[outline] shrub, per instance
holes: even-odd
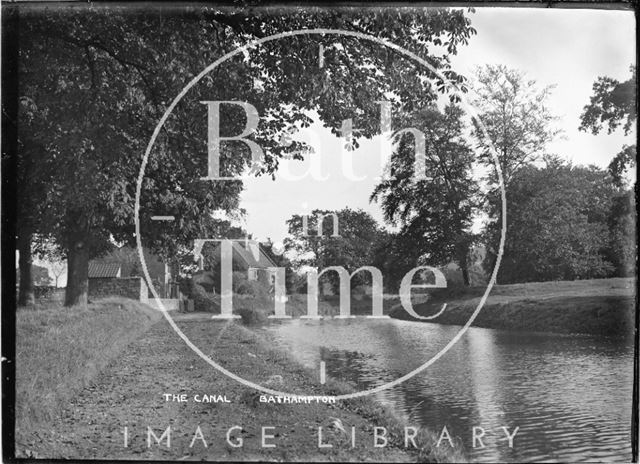
[[[252,281],[246,280],[237,285],[234,292],[239,295],[245,295],[250,296],[256,298],[265,299],[269,299],[269,293],[267,288],[260,282],[256,280]]]
[[[190,298],[194,301],[194,310],[197,312],[205,312],[220,313],[220,305],[219,298],[207,293],[205,289],[200,285],[192,282]]]
[[[246,272],[234,271],[232,274],[232,289],[234,293],[238,293],[238,287],[243,285],[247,280],[247,276]]]
[[[235,297],[233,303],[234,311],[241,316],[243,324],[250,325],[261,324],[267,322],[269,313],[273,313],[273,301],[268,298],[256,298],[248,296],[250,297]]]
[[[187,298],[193,301],[193,310],[197,312],[203,312],[220,313],[220,298],[207,292],[203,286],[194,282],[193,279],[182,279],[179,284],[180,286],[180,291],[187,296]]]

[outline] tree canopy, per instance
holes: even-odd
[[[621,82],[609,77],[599,77],[593,85],[593,92],[589,104],[585,105],[581,118],[580,130],[590,132],[596,136],[605,126],[609,135],[622,125],[624,134],[628,135],[632,130],[637,119],[636,97],[637,79],[635,66],[630,66],[632,75],[627,81]],[[628,168],[635,166],[636,162],[636,144],[625,145],[619,153],[615,155],[609,166],[609,170],[616,184],[620,186],[624,184],[623,175]]]
[[[410,242],[413,249],[410,255],[414,257],[414,266],[419,257],[424,257],[430,265],[444,265],[453,260],[460,264],[468,284],[466,260],[473,237],[470,230],[473,215],[478,205],[478,186],[471,173],[473,153],[464,136],[463,110],[451,103],[442,113],[435,107],[426,108],[411,118],[409,124],[425,134],[427,148],[426,179],[417,180],[414,174],[414,141],[405,136],[400,140],[390,162],[387,177],[377,185],[370,198],[380,201],[385,220],[391,224],[399,227],[398,238]]]
[[[123,6],[85,5],[62,8],[20,6],[20,54],[21,110],[19,132],[21,165],[42,168],[47,177],[30,176],[18,194],[18,201],[31,200],[41,207],[32,223],[17,232],[29,243],[32,233],[52,235],[69,260],[66,304],[85,302],[88,260],[107,251],[110,242],[135,243],[133,217],[135,182],[146,143],[163,110],[186,83],[215,59],[253,39],[289,30],[322,27],[355,31],[386,38],[430,60],[447,78],[446,82],[392,50],[354,37],[321,36],[288,38],[260,45],[247,61],[242,54],[218,67],[184,98],[165,125],[147,166],[141,201],[141,225],[144,245],[167,256],[175,253],[196,237],[208,236],[216,229],[210,211],[237,212],[242,182],[204,182],[199,179],[206,173],[206,108],[200,101],[238,100],[251,102],[263,118],[252,138],[263,147],[266,155],[260,173],[274,172],[282,155],[301,157],[299,145],[280,146],[279,135],[292,126],[310,124],[307,111],[315,109],[326,124],[337,132],[344,118],[358,118],[359,136],[370,137],[379,131],[379,100],[394,94],[395,112],[411,111],[416,101],[433,101],[438,93],[447,91],[451,82],[462,84],[464,79],[451,71],[448,57],[475,32],[462,10],[361,8],[355,9],[255,9],[244,13],[215,7],[161,7],[151,13]],[[226,176],[244,172],[250,157],[244,144],[224,144],[220,160]],[[228,111],[221,123],[221,134],[239,134],[246,123],[242,111]],[[153,215],[175,215],[174,222],[160,226],[150,219]],[[325,45],[324,66],[318,70],[318,44]],[[438,46],[447,48],[444,54],[431,53]]]
[[[487,65],[476,70],[475,80],[477,84],[474,88],[477,95],[473,100],[473,104],[490,140],[486,140],[484,132],[474,119],[474,135],[481,151],[480,157],[493,171],[494,167],[490,148],[491,144],[495,148],[505,184],[508,184],[517,171],[528,163],[540,159],[545,153],[547,144],[559,135],[559,130],[555,128],[553,123],[557,119],[548,109],[548,98],[553,88],[552,86],[540,87],[535,80],[528,79],[523,72],[500,65]],[[494,184],[497,180],[494,174],[493,178]]]
[[[548,160],[545,167],[526,166],[514,177],[507,190],[509,218],[509,225],[503,258],[498,277],[500,283],[508,283],[553,280],[567,280],[606,277],[612,273],[613,267],[606,257],[609,241],[608,219],[616,191],[607,172],[595,167],[573,166],[556,158]]]
[[[331,266],[341,266],[351,273],[360,267],[371,265],[373,247],[381,233],[379,226],[373,217],[365,211],[346,208],[338,211],[314,210],[306,217],[307,229],[304,228],[304,220],[302,215],[295,215],[287,221],[289,234],[284,243],[287,253],[296,269],[301,270],[308,266],[321,269]],[[354,286],[369,282],[369,276],[365,273],[360,273],[354,277]],[[338,276],[332,273],[324,277],[333,285],[334,289],[338,289]],[[322,233],[318,233],[318,224],[319,220]],[[337,220],[334,230],[334,213]]]
[[[605,126],[609,134],[613,133],[622,123],[624,133],[628,134],[632,129],[637,118],[636,99],[636,67],[631,65],[630,70],[632,75],[628,80],[621,82],[610,77],[602,76],[597,78],[593,85],[593,94],[590,98],[589,104],[585,105],[581,117],[580,130],[589,131],[596,136]]]

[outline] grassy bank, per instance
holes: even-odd
[[[576,281],[567,281],[498,285],[494,286],[485,304],[473,324],[474,326],[499,329],[561,333],[594,334],[606,336],[628,336],[632,334],[635,322],[635,278],[613,278]],[[468,288],[464,289],[446,289],[436,292],[429,302],[413,305],[419,315],[429,315],[437,313],[445,302],[448,307],[443,314],[429,322],[458,325],[464,325],[477,306],[485,288]],[[390,312],[392,317],[410,320],[411,316],[399,306]]]
[[[137,338],[162,316],[158,311],[132,300],[117,298],[110,298],[91,303],[86,308],[80,307],[67,308],[54,304],[45,306],[39,305],[36,309],[21,308],[17,311],[16,324],[16,437],[18,443],[33,431],[47,429],[57,420],[63,407],[73,395],[89,384],[104,367],[121,352],[126,345]]]

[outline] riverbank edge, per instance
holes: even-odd
[[[471,326],[477,327],[515,331],[537,332],[573,335],[595,335],[620,338],[633,336],[635,328],[637,301],[637,295],[605,295],[567,296],[561,295],[541,298],[523,297],[489,297]],[[465,325],[480,302],[479,297],[465,299],[443,300],[435,299],[428,303],[415,305],[414,309],[418,315],[425,316],[437,313],[441,309],[443,304],[447,304],[446,310],[436,318],[427,321],[414,318],[400,307],[396,307],[389,313],[390,317],[397,319],[451,325]]]
[[[435,447],[439,437],[435,432],[420,426],[415,440],[422,445],[419,449],[405,448],[404,438],[405,430],[410,424],[386,406],[374,399],[372,395],[366,395],[357,398],[337,401],[336,407],[357,415],[369,422],[372,427],[384,427],[388,433],[388,446],[403,452],[414,462],[446,463],[455,462],[468,462],[461,449],[452,449],[448,447]],[[293,375],[301,375],[310,380],[317,378],[317,373],[311,369],[306,367],[292,356],[289,352],[282,349],[273,347],[274,341],[267,333],[256,330],[261,325],[244,325],[236,324],[238,328],[246,333],[254,336],[260,349],[268,353],[270,359],[278,359],[277,367]],[[357,391],[350,384],[328,377],[325,384],[319,387],[324,395],[331,396],[346,395]]]

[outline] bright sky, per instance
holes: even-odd
[[[476,12],[470,16],[478,34],[451,59],[455,71],[469,77],[477,65],[503,64],[526,72],[528,78],[536,80],[540,85],[557,85],[549,101],[552,112],[561,118],[557,125],[564,130],[565,139],[556,142],[548,149],[578,164],[595,164],[604,168],[624,144],[634,144],[635,134],[625,137],[620,130],[612,135],[602,134],[595,136],[578,131],[579,117],[592,92],[592,85],[598,76],[609,76],[623,81],[630,77],[629,66],[635,62],[635,23],[632,11],[563,9],[476,8]],[[304,173],[312,163],[318,163],[328,178],[322,182],[309,176],[297,181],[283,181],[281,176],[274,181],[265,177],[245,181],[246,190],[242,193],[242,205],[247,211],[244,227],[258,239],[282,240],[287,234],[285,221],[295,214],[301,214],[316,209],[363,208],[382,223],[381,211],[377,205],[369,203],[368,199],[382,170],[380,159],[379,138],[364,142],[352,156],[354,176],[363,176],[364,180],[351,180],[343,175],[341,141],[318,123],[299,135],[302,139],[317,144],[320,154],[307,160],[288,163],[290,172],[297,175]]]

